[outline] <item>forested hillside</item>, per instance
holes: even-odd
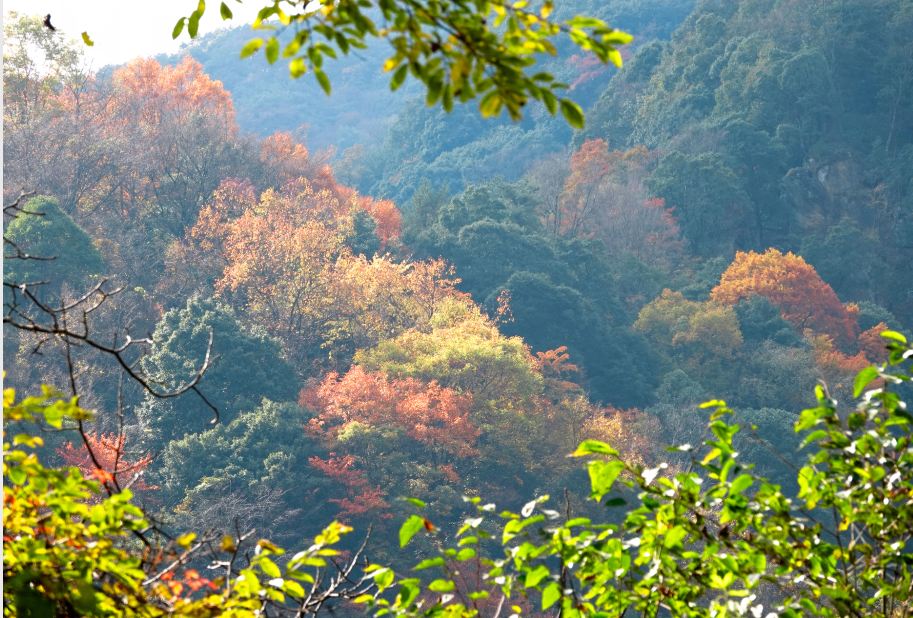
[[[497,498],[499,507],[514,509],[541,494],[567,495],[568,515],[592,513],[586,468],[567,456],[583,440],[602,440],[637,465],[685,467],[685,455],[664,447],[700,441],[707,415],[696,404],[719,397],[757,429],[756,439],[736,438],[740,458],[776,480],[785,477],[801,443],[792,428],[822,381],[844,417],[853,407],[855,373],[888,358],[880,332],[913,330],[913,2],[909,0],[582,0],[558,4],[556,12],[592,14],[636,35],[619,72],[567,48],[543,62],[586,110],[586,128],[577,132],[533,103],[522,122],[481,117],[473,106],[428,108],[414,85],[391,94],[375,48],[327,65],[334,92],[329,99],[309,76],[296,81],[258,57],[236,59],[249,32],[242,28],[201,37],[176,57],[142,58],[97,74],[83,71],[77,47],[33,17],[14,16],[4,24],[4,203],[35,190],[26,208],[40,216],[3,216],[7,250],[56,260],[5,260],[5,282],[44,282],[35,301],[54,308],[89,293],[123,287],[85,318],[91,332],[152,338],[149,353],[130,361],[162,391],[197,385],[179,398],[160,398],[121,376],[124,367],[102,351],[4,325],[4,382],[24,394],[52,383],[97,412],[90,439],[116,474],[121,458],[142,475],[132,489],[172,530],[249,527],[298,551],[333,519],[373,529],[371,562],[401,564],[397,533],[411,497],[427,502],[425,517],[452,531],[472,507],[462,497]],[[93,472],[85,446],[65,434],[48,433],[45,458]],[[5,287],[5,317],[21,302]],[[191,382],[207,358],[213,362],[198,383]]]

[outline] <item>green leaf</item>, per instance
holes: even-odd
[[[94,46],[94,43],[89,36],[87,32],[82,32],[81,36],[83,40],[84,44],[90,47]]]
[[[192,543],[195,539],[197,535],[194,533],[188,533],[181,536],[175,540],[176,544],[185,549],[189,548]]]
[[[545,565],[539,565],[527,574],[525,581],[525,587],[529,588],[537,585],[551,573]]]
[[[26,473],[18,466],[8,466],[7,476],[14,485],[23,485],[27,477]]]
[[[290,76],[293,78],[298,78],[306,72],[306,66],[302,58],[295,58],[290,63]]]
[[[282,590],[287,594],[293,597],[302,598],[305,596],[305,592],[302,586],[296,582],[292,580],[285,580],[282,585]]]
[[[601,500],[603,496],[612,490],[612,486],[620,473],[625,467],[623,462],[617,461],[606,462],[598,461],[590,462],[589,470],[592,492],[591,497],[596,500]]]
[[[320,85],[327,95],[331,95],[331,86],[330,81],[326,74],[320,68],[315,66],[314,69],[314,73]]]
[[[873,367],[866,367],[856,375],[854,386],[854,398],[858,398],[867,386],[879,376],[879,372],[877,368]]]
[[[424,519],[416,515],[412,515],[402,524],[399,534],[400,543],[401,547],[405,547],[411,539],[424,525]]]
[[[263,573],[272,578],[276,578],[282,576],[279,568],[273,561],[263,556],[260,560],[259,565]]]
[[[613,45],[623,45],[631,43],[634,39],[633,35],[620,31],[616,30],[608,34],[602,35],[602,42]]]
[[[233,553],[237,551],[232,535],[224,535],[221,541],[221,547],[222,551]]]
[[[442,81],[433,78],[428,84],[428,91],[426,99],[426,104],[430,107],[434,106],[440,97],[443,86]]]
[[[304,581],[308,583],[314,583],[314,578],[307,572],[294,569],[290,569],[286,571],[285,576],[286,578],[290,578],[296,580]]]
[[[374,577],[376,582],[378,586],[381,590],[390,586],[393,582],[395,577],[395,573],[389,569],[383,569],[377,572]]]
[[[502,104],[498,91],[492,91],[485,95],[480,101],[479,108],[484,118],[485,117],[489,117],[497,115],[500,111]]]
[[[401,86],[405,79],[407,75],[408,69],[408,64],[404,64],[396,70],[391,79],[390,86],[391,91],[395,91]]]
[[[198,30],[199,20],[201,15],[198,11],[194,11],[190,16],[188,20],[187,27],[188,33],[191,38],[195,38],[197,34]]]
[[[442,91],[442,107],[446,113],[451,113],[453,106],[453,90],[451,84],[446,84]]]
[[[687,534],[687,532],[682,526],[675,526],[666,533],[663,545],[664,548],[669,549],[682,546],[681,542]]]
[[[551,115],[554,115],[557,111],[557,99],[553,93],[549,89],[544,88],[540,90],[543,103]]]
[[[428,589],[435,592],[442,592],[440,593],[449,592],[454,590],[455,586],[454,582],[441,579],[439,579],[432,582],[428,585]]]
[[[184,28],[186,20],[187,18],[183,17],[178,20],[175,26],[172,33],[172,38],[175,39],[180,35]]]
[[[817,430],[817,431],[810,433],[803,441],[800,448],[803,448],[809,444],[817,440],[827,437],[827,431],[823,430]]]
[[[467,547],[460,550],[456,557],[456,561],[464,561],[475,557],[476,553],[474,549]]]
[[[549,608],[561,598],[561,587],[557,582],[553,582],[544,589],[542,595],[542,609],[545,610]]]
[[[897,332],[893,331],[885,331],[880,334],[881,337],[892,339],[898,341],[902,343],[907,343],[906,338],[901,334]]]
[[[606,26],[606,23],[598,19],[578,15],[571,19],[568,23],[569,26],[573,28],[596,28],[602,26]]]
[[[739,494],[747,488],[754,482],[751,476],[743,474],[736,478],[733,482],[730,488],[730,494],[732,495]]]
[[[264,43],[263,39],[254,39],[245,44],[243,48],[242,47],[240,58],[246,58],[252,55],[262,47]]]
[[[229,20],[233,18],[233,14],[232,12],[225,2],[222,2],[220,8],[220,13],[223,20]]]
[[[414,567],[414,570],[419,570],[436,566],[442,566],[446,563],[443,557],[437,557],[424,560]]]
[[[422,583],[420,579],[413,579],[411,580],[404,580],[400,582],[401,587],[397,595],[396,605],[400,607],[408,607],[421,592],[421,589],[418,584]]]
[[[581,443],[572,455],[575,456],[581,456],[591,454],[601,454],[617,456],[618,452],[607,444],[602,442],[592,440],[588,440]],[[562,101],[562,109],[564,105],[564,101]]]
[[[275,37],[271,37],[267,42],[266,48],[265,52],[266,58],[269,64],[273,64],[278,59],[279,51],[279,40]]]

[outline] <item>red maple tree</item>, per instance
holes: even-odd
[[[340,508],[338,515],[344,523],[348,523],[350,517],[359,517],[371,512],[379,511],[391,507],[382,499],[385,493],[379,487],[370,487],[365,471],[355,469],[355,458],[349,455],[338,456],[334,453],[330,453],[330,457],[325,460],[315,456],[308,459],[309,463],[335,482],[345,487],[348,493],[346,498],[327,500],[331,503],[337,504]],[[384,513],[381,518],[392,518],[392,514]]]
[[[148,454],[133,460],[125,449],[125,436],[113,432],[109,434],[90,433],[85,435],[88,446],[84,443],[75,445],[69,441],[56,450],[67,465],[79,468],[84,477],[93,477],[103,482],[113,481],[122,488],[129,488],[137,493],[158,489],[158,486],[147,484],[143,477],[144,471],[152,463],[152,458]]]

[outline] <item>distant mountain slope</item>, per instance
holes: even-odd
[[[284,62],[269,66],[261,54],[241,61],[238,50],[254,35],[247,25],[202,36],[176,55],[157,58],[164,63],[174,63],[188,53],[201,63],[212,78],[219,80],[232,94],[240,128],[262,135],[307,126],[308,142],[313,149],[335,148],[338,154],[359,144],[363,148],[349,152],[350,168],[340,170],[347,180],[365,192],[406,202],[425,176],[435,185],[447,184],[459,191],[466,182],[486,180],[500,174],[513,180],[521,175],[531,160],[566,147],[572,135],[565,122],[548,116],[543,110],[530,110],[527,121],[516,125],[505,119],[480,120],[474,102],[448,116],[437,109],[427,110],[421,100],[422,85],[409,80],[396,92],[389,91],[389,76],[380,70],[388,50],[386,43],[376,43],[363,51],[324,65],[333,85],[332,97],[327,97],[309,74],[293,81]],[[689,14],[696,0],[576,0],[557,4],[556,15],[562,18],[578,14],[594,15],[636,36],[635,47],[655,38],[667,38]],[[573,98],[586,107],[593,104],[610,80],[615,70],[573,53],[570,43],[559,47],[559,57],[542,59],[543,67],[571,85]],[[399,137],[405,131],[415,138],[404,143]],[[346,173],[360,168],[356,175]]]
[[[332,96],[328,97],[310,74],[296,80],[290,78],[287,63],[279,62],[271,67],[260,54],[241,60],[238,52],[255,34],[248,25],[206,34],[183,48],[178,55],[157,57],[164,64],[172,64],[188,54],[201,63],[212,78],[219,80],[232,95],[239,125],[245,131],[266,135],[278,131],[295,131],[307,124],[308,142],[312,148],[323,149],[333,147],[340,150],[359,144],[378,144],[383,141],[387,125],[407,100],[420,92],[420,84],[407,81],[398,92],[389,92],[389,75],[382,73],[384,44],[376,43],[364,51],[327,62],[325,69],[332,82]]]

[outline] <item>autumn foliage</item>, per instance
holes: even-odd
[[[636,408],[621,410],[608,406],[586,420],[583,427],[583,438],[605,442],[616,449],[625,461],[645,467],[655,465],[657,458],[662,458],[663,453],[659,439],[659,423],[656,417]]]
[[[711,299],[731,306],[754,294],[767,298],[779,308],[782,314],[800,333],[806,329],[831,336],[836,342],[855,343],[859,329],[853,310],[842,304],[833,290],[802,257],[790,253],[784,254],[775,249],[769,249],[766,253],[738,252],[734,261],[723,274],[720,284],[711,291]]]
[[[78,467],[83,475],[102,481],[115,481],[122,488],[130,487],[134,491],[144,492],[157,489],[157,486],[147,484],[143,477],[144,470],[153,462],[152,457],[147,455],[137,458],[132,457],[125,449],[125,438],[123,434],[109,434],[89,433],[84,437],[88,443],[75,445],[71,442],[64,443],[62,447],[55,449],[66,465]]]
[[[347,523],[350,517],[358,517],[387,509],[391,506],[383,500],[384,492],[378,487],[371,487],[364,472],[355,468],[355,459],[349,455],[338,456],[334,453],[330,453],[330,457],[325,460],[315,456],[308,459],[309,463],[334,482],[346,488],[348,496],[344,498],[334,498],[327,501],[337,504],[340,508],[337,516]],[[384,513],[381,518],[391,518],[392,514]]]
[[[470,396],[458,396],[453,390],[442,387],[435,382],[425,384],[413,378],[392,379],[381,373],[366,373],[361,367],[355,366],[342,377],[335,373],[330,373],[315,390],[303,391],[299,403],[318,410],[318,416],[309,423],[308,430],[312,436],[335,438],[352,423],[357,422],[373,426],[391,426],[400,429],[413,439],[429,448],[445,451],[457,457],[468,457],[478,453],[473,447],[479,435],[479,431],[470,420],[472,401]]]
[[[878,363],[884,362],[888,357],[888,352],[885,339],[880,334],[890,329],[882,322],[875,326],[861,333],[858,340],[858,347],[871,362]]]

